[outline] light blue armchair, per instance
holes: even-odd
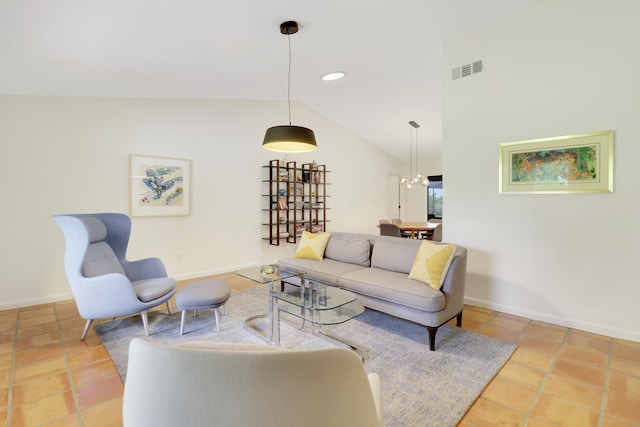
[[[166,302],[168,312],[171,313],[169,301],[176,291],[176,281],[168,277],[163,263],[158,258],[150,258],[134,261],[126,261],[126,255],[131,229],[131,220],[127,215],[116,213],[57,215],[53,217],[64,234],[66,245],[64,257],[65,270],[80,314],[87,321],[80,340],[84,340],[94,319],[129,315],[141,313],[145,334],[149,336],[147,314],[148,310]]]

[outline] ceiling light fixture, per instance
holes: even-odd
[[[332,72],[327,74],[326,74],[321,77],[323,81],[332,81],[342,79],[347,74],[343,72]]]
[[[417,133],[420,126],[414,121],[410,121],[409,123],[411,126],[411,135],[410,139],[411,151],[410,176],[413,175],[411,179],[405,176],[400,179],[400,185],[405,187],[409,192],[418,185],[427,186],[429,182],[426,176],[418,172],[418,140]],[[415,167],[416,173],[414,176],[413,152],[414,147],[413,140],[413,134],[415,128],[415,148],[416,156]]]
[[[290,97],[291,77],[291,45],[290,36],[298,32],[298,24],[294,21],[288,21],[280,24],[280,33],[288,36],[289,48],[288,89],[287,95],[288,99],[289,121],[288,125],[275,126],[267,129],[262,146],[267,150],[287,153],[306,152],[316,150],[317,146],[314,133],[312,130],[305,127],[291,125],[291,101]]]

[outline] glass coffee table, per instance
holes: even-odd
[[[267,284],[270,297],[273,293],[274,286],[283,286],[281,281],[294,277],[303,277],[305,273],[298,271],[284,271],[274,266],[273,272],[265,272],[264,267],[251,267],[239,270],[235,273],[241,276],[262,284]],[[273,321],[273,310],[272,297],[270,301],[268,314],[258,314],[250,317],[245,320],[244,325],[245,329],[268,342],[272,342],[275,335],[274,329],[276,324]],[[267,319],[269,323],[269,327],[266,331],[262,328],[258,327],[257,323],[263,319]]]
[[[353,293],[314,279],[307,278],[304,272],[277,268],[273,273],[265,274],[259,266],[238,271],[237,274],[260,283],[268,283],[270,300],[269,313],[253,316],[245,320],[245,328],[268,342],[280,346],[280,331],[281,313],[287,313],[301,320],[297,327],[301,329],[308,322],[311,326],[312,330],[356,350],[362,358],[362,352],[354,345],[336,337],[330,335],[323,330],[321,326],[341,324],[356,317],[364,312],[364,307],[356,301],[356,297]],[[260,319],[268,319],[268,330],[265,334],[261,329],[254,326],[255,322]]]

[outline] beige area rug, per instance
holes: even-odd
[[[347,339],[366,351],[365,369],[380,374],[383,392],[385,421],[386,426],[431,426],[438,427],[455,426],[487,385],[513,353],[516,345],[446,325],[439,329],[436,340],[436,352],[429,351],[426,328],[374,311],[366,310],[364,314],[341,325],[325,328],[333,335]],[[180,312],[169,315],[158,312],[150,313],[150,340],[173,344],[195,341],[243,342],[260,344],[264,342],[243,328],[244,319],[267,310],[268,298],[265,286],[233,293],[227,305],[228,316],[221,316],[221,330],[216,334],[214,316],[211,310],[200,312],[195,319],[188,313],[185,335],[180,336]],[[135,336],[145,336],[139,315],[98,324],[95,328],[124,381],[126,374],[129,341]],[[283,346],[293,348],[322,348],[341,345],[333,341],[283,322],[281,336]]]

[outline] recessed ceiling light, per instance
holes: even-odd
[[[332,72],[322,76],[322,79],[326,81],[331,81],[340,79],[346,76],[344,72]]]

